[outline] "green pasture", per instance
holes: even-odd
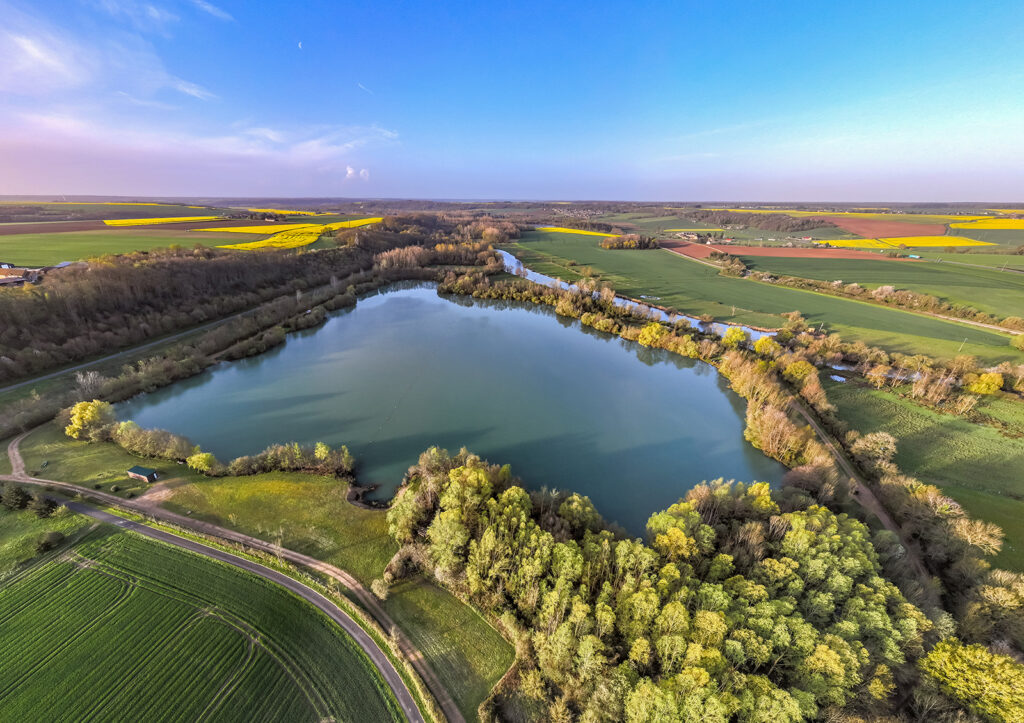
[[[888,390],[877,390],[853,382],[841,383],[825,380],[824,384],[830,401],[838,407],[839,417],[864,434],[884,430],[898,439],[898,450],[895,462],[908,474],[940,487],[973,515],[1000,524],[1006,535],[1003,551],[995,559],[997,565],[1024,572],[1024,481],[1021,477],[1021,461],[1024,457],[1024,407],[1019,401],[986,398],[978,407],[978,414],[995,422],[986,424],[925,408]]]
[[[781,315],[798,309],[813,325],[821,325],[850,341],[861,340],[868,344],[908,354],[923,353],[946,359],[961,353],[972,354],[987,363],[1022,360],[1022,354],[1009,345],[1009,335],[872,304],[742,279],[720,276],[717,268],[663,250],[633,251],[601,249],[592,237],[554,232],[529,232],[510,248],[530,269],[575,282],[588,267],[600,280],[610,282],[619,293],[632,297],[655,296],[655,303],[692,315],[710,314],[717,319],[761,327],[781,327]]]
[[[69,537],[86,527],[89,521],[83,517],[72,513],[65,508],[58,508],[50,517],[40,518],[30,510],[12,511],[0,506],[0,591],[2,591],[2,582],[9,576],[18,571],[19,567],[37,556],[36,546],[45,533],[56,532]]]
[[[357,645],[322,613],[277,585],[223,564],[104,525],[77,542],[68,554],[46,557],[0,586],[0,649],[0,709],[5,720],[197,720],[206,718],[235,721],[314,720],[403,720],[392,692]]]
[[[191,248],[197,244],[211,246],[232,242],[239,234],[219,234],[154,227],[127,227],[120,229],[101,229],[90,231],[0,235],[0,261],[23,266],[34,267],[52,265],[67,261],[76,261],[109,254],[120,254],[136,251],[179,245]],[[257,240],[265,236],[249,234],[243,234],[248,240]]]
[[[846,283],[855,282],[872,289],[885,285],[932,295],[954,304],[960,304],[1002,317],[1009,316],[1024,316],[1024,274],[1007,274],[994,269],[986,269],[924,261],[877,259],[784,258],[780,257],[742,256],[744,263],[753,270],[825,281],[841,280]]]

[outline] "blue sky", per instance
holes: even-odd
[[[671,200],[1024,200],[1024,4],[1020,2],[681,2],[258,2],[254,0],[0,0],[0,193]]]

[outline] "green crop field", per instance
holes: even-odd
[[[861,340],[868,344],[908,354],[923,353],[946,359],[961,353],[974,355],[986,363],[1023,360],[1024,356],[1009,345],[1010,335],[847,299],[718,275],[718,269],[663,250],[645,251],[602,250],[593,237],[553,232],[529,232],[510,248],[530,269],[575,282],[584,267],[589,267],[604,281],[610,282],[618,292],[634,298],[646,295],[657,297],[657,303],[691,315],[712,314],[716,319],[763,327],[780,327],[782,314],[798,309],[813,325],[823,324],[849,341]]]
[[[1024,316],[1024,274],[1007,274],[994,269],[985,269],[933,262],[859,259],[795,258],[752,256],[741,256],[744,263],[753,270],[827,281],[840,280],[846,283],[856,282],[868,288],[889,285],[935,296],[951,303],[965,305],[999,316]]]
[[[48,557],[8,580],[0,589],[0,711],[4,720],[168,719],[271,720],[401,720],[399,708],[386,684],[354,642],[317,610],[276,585],[228,566],[106,526],[81,539],[69,552]]]
[[[952,253],[945,251],[936,251],[912,250],[916,254],[927,260],[945,263],[974,265],[990,267],[1013,269],[1024,269],[1024,255],[987,252],[975,247],[966,253]]]
[[[334,564],[351,573],[367,587],[379,575],[398,548],[388,534],[384,512],[357,508],[346,501],[346,485],[332,478],[300,474],[276,473],[237,478],[206,479],[174,488],[172,496],[162,505],[168,509],[278,543],[285,547]]]
[[[681,228],[686,229],[718,229],[722,227],[694,221],[682,216],[646,216],[636,213],[621,213],[598,216],[594,220],[598,222],[635,228],[638,233],[653,235],[672,236],[672,233],[665,233],[667,229]],[[760,229],[752,228],[724,230],[721,235],[727,238],[732,238],[745,243],[769,245],[780,245],[789,236],[797,237],[810,236],[815,239],[832,240],[861,238],[834,226],[825,226],[804,231],[794,232],[767,231]]]
[[[106,492],[116,483],[121,496],[142,494],[149,485],[125,479],[124,470],[137,463],[167,471],[161,481],[173,490],[164,504],[165,508],[264,539],[324,560],[350,572],[366,586],[380,574],[398,547],[389,536],[384,512],[357,508],[345,500],[345,487],[336,480],[312,475],[277,473],[247,477],[207,478],[167,462],[137,458],[110,443],[92,444],[68,439],[54,423],[33,431],[20,445],[29,472],[39,470],[40,476],[89,486],[99,483]],[[426,582],[400,585],[389,598],[385,607],[412,641],[430,644],[423,652],[427,660],[463,710],[472,713],[511,664],[512,649],[495,630],[472,609],[447,592]],[[435,625],[438,619],[459,620],[458,624]]]
[[[217,234],[191,231],[152,228],[141,226],[121,229],[69,232],[0,235],[0,260],[17,265],[33,267],[56,264],[67,261],[75,261],[110,254],[118,254],[177,245],[191,248],[197,244],[209,246],[232,242],[238,234]],[[264,236],[244,234],[248,240],[258,240]]]
[[[982,229],[960,228],[950,228],[947,233],[951,235],[958,235],[980,241],[1007,246],[1019,246],[1024,245],[1024,229]]]
[[[336,480],[308,475],[278,474],[208,480],[175,488],[172,496],[163,507],[274,542],[336,565],[349,571],[366,586],[379,575],[398,548],[388,534],[384,512],[360,509],[345,501],[345,490]],[[495,630],[472,609],[447,592],[423,580],[396,585],[385,604],[388,613],[415,644],[468,719],[473,720],[478,706],[511,664],[514,651]]]
[[[402,582],[394,588],[385,605],[387,611],[420,651],[458,705],[466,720],[477,720],[476,710],[495,684],[507,671],[514,659],[514,649],[474,610],[435,585],[421,579]]]
[[[830,401],[838,407],[839,416],[860,432],[886,431],[899,440],[896,462],[905,472],[926,482],[938,485],[974,516],[1000,524],[1006,535],[1003,550],[996,559],[996,564],[1024,572],[1024,531],[1020,523],[1024,516],[1024,482],[1021,478],[1020,463],[1024,456],[1024,405],[1016,401],[985,399],[979,406],[978,412],[1002,423],[1005,433],[993,425],[976,423],[954,415],[939,413],[920,406],[889,391],[879,391],[850,382],[844,384],[825,380],[825,385]]]

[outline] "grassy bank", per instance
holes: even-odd
[[[341,567],[367,585],[380,574],[397,547],[388,533],[384,512],[360,509],[345,501],[345,486],[335,479],[303,474],[276,473],[244,477],[208,478],[167,462],[134,457],[113,444],[89,444],[68,439],[55,424],[47,424],[30,433],[20,446],[29,472],[39,470],[39,476],[93,487],[96,483],[107,492],[117,483],[122,498],[131,492],[137,497],[152,486],[127,480],[123,471],[137,463],[167,471],[161,481],[168,490],[162,504],[168,509],[280,544]],[[394,590],[385,606],[403,632],[420,647],[427,661],[470,720],[492,686],[506,672],[514,654],[511,647],[474,610],[446,592],[426,581]]]
[[[632,297],[653,296],[656,303],[693,315],[712,314],[716,319],[764,327],[776,327],[782,324],[781,314],[798,310],[812,323],[839,333],[848,341],[861,340],[870,345],[910,354],[925,353],[942,358],[950,358],[960,353],[973,354],[991,365],[1006,360],[1019,361],[1022,354],[1009,346],[1009,336],[996,332],[866,303],[741,279],[719,276],[718,269],[666,251],[623,251],[602,249],[592,238],[570,234],[530,232],[510,249],[529,267],[539,272],[572,281],[579,278],[584,267],[589,267],[604,281],[610,282],[618,292]]]
[[[931,295],[953,304],[961,304],[999,316],[1024,316],[1024,274],[1007,274],[994,269],[972,268],[960,265],[911,261],[811,258],[797,258],[742,256],[743,263],[754,270],[826,281],[841,280],[845,283],[855,282],[872,289],[885,285]]]
[[[7,654],[0,663],[5,715],[13,720],[37,719],[58,708],[67,718],[112,717],[139,720],[162,717],[171,706],[181,719],[204,717],[298,719],[398,720],[402,717],[391,691],[356,644],[323,615],[281,587],[231,567],[103,525],[73,546],[73,557],[52,557],[0,588],[0,607],[5,617],[0,642]]]
[[[1024,412],[1019,402],[988,400],[979,405],[978,412],[1006,424],[1005,434],[990,424],[975,423],[961,417],[936,412],[920,406],[889,391],[880,391],[850,382],[843,384],[825,380],[829,400],[837,406],[841,418],[863,433],[887,431],[899,440],[896,462],[906,473],[938,486],[964,506],[971,515],[1000,524],[1006,535],[1003,550],[995,559],[996,565],[1024,572],[1024,530],[1019,522],[1024,516],[1024,486],[1020,473],[1024,450]]]

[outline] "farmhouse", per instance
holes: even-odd
[[[134,466],[127,471],[128,477],[149,483],[155,482],[158,478],[158,474],[156,470],[139,466]]]

